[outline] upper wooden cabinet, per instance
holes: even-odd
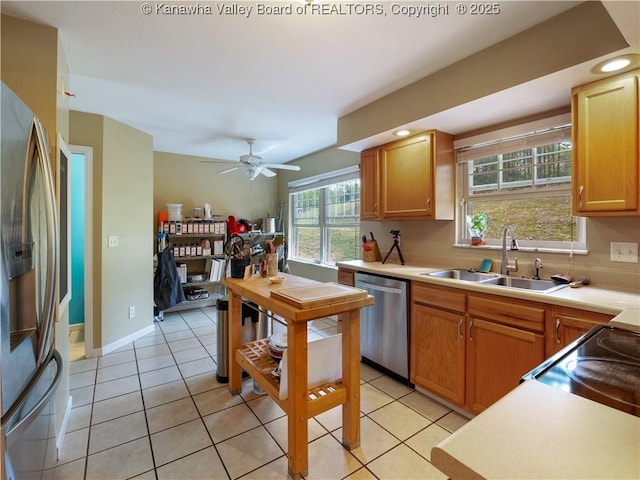
[[[450,220],[454,219],[455,176],[455,167],[452,136],[438,131],[430,131],[413,137],[392,142],[373,149],[363,151],[361,155],[361,219],[435,219]]]
[[[361,152],[360,167],[360,174],[361,182],[360,186],[361,206],[360,218],[363,219],[375,220],[379,218],[378,210],[379,178],[380,171],[379,164],[379,147],[375,147]]]
[[[609,216],[640,215],[639,123],[640,113],[639,91],[640,87],[640,70],[636,70],[575,88],[572,92],[573,182],[573,213],[580,216]]]

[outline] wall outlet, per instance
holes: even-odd
[[[135,317],[135,306],[131,306],[130,305],[129,310],[128,318],[131,319]]]
[[[610,247],[610,260],[613,262],[638,263],[638,243],[628,242],[611,242]]]
[[[119,237],[117,236],[109,236],[108,239],[108,247],[112,248],[113,247],[118,247],[119,243]]]

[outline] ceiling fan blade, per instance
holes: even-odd
[[[276,173],[271,170],[267,168],[263,165],[263,168],[261,169],[261,173],[267,177],[271,177],[276,176]]]
[[[264,167],[266,167],[274,169],[279,169],[295,171],[299,171],[300,167],[295,165],[279,164],[263,164]]]
[[[236,167],[233,167],[223,170],[216,172],[219,174],[223,174],[231,172],[239,169],[240,167],[238,166],[234,166]]]

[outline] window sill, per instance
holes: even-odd
[[[578,248],[569,249],[571,248],[534,247],[520,246],[518,251],[524,252],[539,253],[571,254],[578,255],[586,255],[590,252],[586,249]],[[473,246],[469,244],[464,244],[457,243],[453,244],[453,248],[462,248],[483,251],[501,251],[503,246],[497,245],[487,245]]]

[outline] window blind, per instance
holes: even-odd
[[[308,190],[317,189],[334,184],[353,180],[359,178],[359,165],[353,165],[355,166],[348,167],[323,174],[313,176],[289,182],[288,185],[289,194],[297,193]]]
[[[474,160],[511,152],[515,152],[529,148],[537,147],[567,141],[571,141],[571,125],[564,125],[539,132],[535,132],[521,136],[503,139],[478,145],[474,145],[456,150],[456,162],[461,163],[468,162]]]

